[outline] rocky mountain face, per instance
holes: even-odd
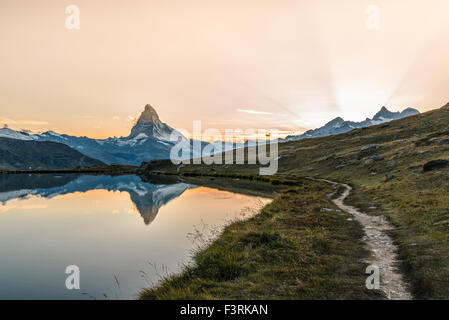
[[[38,134],[30,134],[25,131],[17,131],[7,128],[0,129],[0,137],[5,137],[22,140],[45,141],[49,141],[61,143],[67,145],[83,154],[101,161],[107,164],[119,164],[140,165],[142,161],[147,161],[157,159],[165,159],[170,157],[170,151],[177,142],[170,142],[170,136],[175,129],[162,122],[154,108],[147,104],[144,110],[133,128],[129,136],[119,138],[93,139],[86,137],[79,137],[61,134],[51,131]],[[189,141],[186,137],[184,142],[189,143]]]
[[[129,138],[134,138],[140,135],[144,135],[148,137],[151,137],[167,141],[170,141],[170,135],[175,130],[166,124],[161,122],[157,113],[151,105],[147,104],[145,108],[134,127],[132,129]]]
[[[418,110],[412,108],[408,108],[400,112],[393,112],[389,111],[386,107],[382,107],[380,111],[376,113],[372,119],[367,118],[367,119],[361,122],[346,121],[340,117],[338,117],[329,122],[322,127],[315,129],[307,131],[304,134],[295,136],[288,136],[284,141],[292,141],[299,140],[307,138],[311,138],[327,136],[343,133],[353,130],[353,129],[367,127],[403,118],[414,115],[419,114]]]
[[[377,113],[375,115],[371,121],[377,121],[386,122],[403,118],[414,115],[419,114],[418,110],[412,108],[408,108],[404,110],[401,112],[393,112],[389,111],[386,107],[382,107],[380,111]]]
[[[17,131],[7,128],[0,129],[0,137],[4,137],[26,141],[49,141],[64,144],[91,158],[97,159],[107,164],[120,164],[139,165],[143,162],[158,159],[168,159],[172,148],[179,141],[170,141],[170,136],[176,130],[161,121],[155,109],[151,105],[146,105],[138,120],[127,137],[100,139],[93,139],[86,137],[77,137],[50,131],[38,134],[31,134],[26,131]],[[358,128],[367,127],[420,113],[416,110],[409,108],[401,112],[391,112],[384,107],[371,119],[367,118],[365,121],[359,122],[346,121],[339,117],[331,121],[321,128],[310,130],[299,136],[290,136],[280,142],[326,136],[343,133]],[[204,156],[208,155],[211,151],[205,151],[206,142],[199,142]],[[230,146],[226,146],[220,141],[216,141],[215,145],[227,150]],[[184,137],[179,133],[185,143],[191,146],[194,141]],[[247,144],[235,144],[230,148],[241,148]],[[190,156],[197,157],[200,155],[195,153]]]
[[[0,168],[7,169],[72,169],[78,167],[85,167],[104,166],[105,163],[87,156],[75,150],[64,144],[54,142],[50,142],[4,138],[0,138]]]

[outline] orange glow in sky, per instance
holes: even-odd
[[[384,105],[394,112],[411,106],[423,111],[439,107],[449,101],[449,56],[447,15],[449,4],[448,0],[343,0],[339,1],[323,0],[231,0],[227,1],[209,0],[172,1],[142,0],[76,0],[0,1],[0,125],[6,123],[14,129],[24,128],[39,131],[50,129],[59,132],[100,138],[128,135],[133,122],[147,103],[155,107],[163,121],[176,128],[192,129],[192,120],[201,120],[205,128],[275,128],[286,131],[302,131],[319,126],[337,116],[356,121],[370,117]],[[80,10],[80,30],[66,29],[66,6],[76,4]],[[366,27],[373,11],[366,10],[373,5],[378,9],[378,29]]]

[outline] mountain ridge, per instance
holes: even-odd
[[[46,141],[23,140],[0,137],[0,167],[7,169],[73,169],[77,167],[87,167],[104,166],[105,163],[85,155],[62,143]]]
[[[161,121],[155,109],[148,103],[127,137],[113,137],[102,139],[93,139],[84,136],[80,137],[48,131],[36,134],[31,134],[26,130],[18,131],[5,127],[0,130],[0,137],[4,137],[22,140],[39,141],[50,141],[64,144],[91,158],[97,159],[107,164],[139,165],[143,162],[160,159],[169,159],[172,147],[179,141],[170,141],[171,134],[175,132],[182,137],[185,143],[191,145],[194,141],[187,138],[165,123]],[[367,127],[420,113],[417,109],[408,108],[400,112],[391,112],[384,106],[374,116],[372,120],[368,118],[361,122],[346,121],[340,117],[335,118],[322,127],[310,130],[301,135],[289,136],[278,141],[283,142],[343,133],[358,128]],[[249,141],[243,145],[235,144],[232,148],[245,147]],[[223,145],[223,141],[215,141],[216,146]],[[204,157],[204,150],[205,142],[200,142]],[[199,156],[193,153],[192,157]]]
[[[178,141],[174,142],[170,141],[170,135],[176,130],[161,121],[156,111],[151,105],[147,104],[136,123],[131,130],[129,135],[125,137],[112,137],[104,139],[95,139],[84,136],[74,136],[48,131],[42,133],[32,134],[26,131],[18,131],[5,127],[0,130],[0,137],[4,137],[22,140],[39,141],[50,141],[64,144],[91,158],[97,159],[106,164],[116,164],[139,165],[144,161],[158,159],[169,158],[171,149]],[[189,140],[184,137],[186,144]],[[183,137],[181,133],[176,133]]]
[[[291,135],[286,137],[283,141],[294,141],[309,138],[321,137],[348,132],[354,129],[368,127],[395,120],[418,114],[421,112],[413,108],[407,108],[400,112],[390,112],[384,105],[373,117],[372,119],[368,118],[362,122],[346,121],[340,117],[335,118],[327,123],[323,126],[318,128],[309,130],[300,135]]]
[[[145,107],[138,120],[131,130],[129,138],[134,138],[138,136],[143,134],[148,137],[152,137],[160,139],[167,141],[170,141],[170,134],[176,130],[161,121],[155,109],[148,103]]]

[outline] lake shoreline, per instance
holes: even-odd
[[[2,238],[0,252],[11,267],[1,268],[0,277],[6,285],[0,289],[0,298],[86,299],[90,297],[102,298],[104,293],[109,297],[132,299],[141,288],[158,281],[160,269],[178,272],[180,267],[190,261],[191,251],[197,249],[197,230],[208,239],[212,239],[228,222],[250,217],[253,212],[245,209],[262,206],[272,200],[257,194],[242,194],[228,190],[214,188],[213,181],[205,187],[181,181],[174,177],[156,177],[158,184],[144,181],[137,175],[124,175],[120,176],[85,174],[8,174],[0,175],[0,200],[2,204],[0,229]],[[89,295],[83,296],[78,292],[65,290],[63,277],[53,275],[63,274],[66,265],[79,265],[82,274],[81,289]],[[24,281],[24,274],[31,274],[31,269],[37,281]],[[116,292],[116,287],[109,287],[117,281],[110,275],[116,275],[120,283],[120,290]],[[37,263],[35,259],[42,255],[49,258]],[[14,243],[15,250],[10,250],[9,241]],[[68,248],[76,249],[76,258],[72,253]],[[99,254],[106,262],[98,261]],[[9,283],[15,290],[8,289]]]
[[[110,166],[100,167],[79,168],[71,169],[32,169],[28,170],[24,169],[23,170],[19,169],[15,170],[10,169],[6,170],[0,170],[0,174],[112,174],[117,175],[136,174],[137,170],[140,167],[135,166],[117,165],[108,165]]]
[[[324,195],[329,191],[324,183],[311,182],[301,177],[289,176],[263,176],[233,172],[224,173],[210,172],[177,172],[171,167],[169,171],[157,170],[150,172],[137,167],[127,168],[116,166],[110,166],[105,168],[88,168],[68,170],[35,170],[16,171],[8,173],[48,174],[137,175],[145,182],[154,183],[170,181],[191,183],[243,194],[262,195],[273,199],[272,203],[264,207],[259,214],[247,220],[231,223],[215,241],[194,255],[194,265],[185,268],[180,274],[169,277],[160,283],[157,287],[143,290],[138,297],[142,299],[171,299],[175,298],[190,299],[280,299],[376,299],[383,298],[382,293],[365,289],[363,285],[365,280],[365,260],[368,254],[361,239],[363,231],[359,225],[347,221],[348,217],[341,213],[337,213],[336,208]],[[282,269],[282,278],[286,278],[290,283],[300,281],[305,287],[300,290],[296,285],[289,285],[287,289],[283,289],[284,281],[264,273]],[[240,286],[247,281],[250,283],[262,281],[262,285],[244,292]],[[297,258],[309,260],[298,265],[290,262]],[[339,290],[330,289],[329,285],[334,287],[338,282],[345,289]],[[280,292],[274,293],[270,291],[272,286],[279,288]],[[336,270],[338,279],[334,273],[323,271],[330,268]],[[273,262],[264,260],[269,256],[273,256]],[[322,212],[322,208],[333,208],[329,211]],[[335,260],[344,262],[335,266]],[[181,289],[176,283],[182,281]],[[312,198],[310,202],[302,200]],[[278,219],[287,221],[279,223]],[[208,294],[204,295],[206,286]],[[228,290],[228,286],[235,288]],[[319,223],[315,220],[319,217]]]
[[[324,183],[308,181],[304,178],[263,177],[247,174],[184,173],[181,175],[173,172],[169,174],[184,178],[213,179],[224,178],[251,183],[261,181],[276,188],[278,192],[271,203],[267,205],[255,216],[247,220],[233,223],[226,227],[221,235],[207,247],[195,253],[192,266],[186,267],[181,273],[166,277],[155,287],[145,289],[139,294],[139,299],[304,299],[382,299],[386,297],[378,290],[369,290],[365,288],[365,272],[367,265],[363,262],[369,254],[362,241],[363,231],[359,224],[349,220],[350,215],[338,211],[336,206],[325,195],[330,192],[330,187]]]

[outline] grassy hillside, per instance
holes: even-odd
[[[339,181],[346,181],[356,187],[357,192],[351,201],[372,214],[384,214],[398,227],[392,235],[400,247],[400,255],[403,261],[403,268],[412,286],[412,290],[416,298],[449,298],[449,179],[449,166],[423,172],[423,165],[433,160],[449,158],[449,104],[441,109],[382,125],[331,137],[286,144],[281,151],[281,167],[284,174],[303,174],[330,178]],[[380,156],[382,160],[370,161],[369,159],[381,159],[374,156]],[[365,147],[375,145],[370,148]]]
[[[449,166],[443,161],[437,166],[429,166],[430,170],[424,171],[423,166],[432,160],[444,160],[449,159],[449,104],[442,108],[419,115],[368,128],[354,130],[350,132],[334,136],[296,141],[280,144],[279,177],[306,176],[321,177],[348,183],[354,187],[354,192],[348,201],[371,215],[384,215],[396,226],[396,230],[391,235],[400,247],[401,266],[412,289],[414,297],[419,299],[436,298],[449,298]],[[188,165],[174,167],[167,163],[160,162],[148,165],[147,171],[162,172],[185,175],[200,175],[253,174],[257,173],[257,166],[231,165],[200,166]],[[285,205],[282,196],[280,200],[281,205]],[[299,207],[295,212],[303,212]],[[294,227],[287,232],[295,232]]]
[[[336,211],[334,206],[325,195],[333,190],[327,184],[297,181],[297,187],[287,187],[277,183],[271,188],[284,189],[261,213],[246,221],[234,223],[227,227],[220,238],[204,250],[197,253],[194,266],[189,267],[180,275],[176,275],[166,279],[157,288],[144,290],[139,296],[143,299],[373,299],[382,297],[379,292],[364,289],[365,279],[364,271],[367,265],[361,261],[368,255],[361,240],[363,233],[359,225],[348,219],[350,215]],[[242,181],[243,177],[239,177],[238,183]]]

